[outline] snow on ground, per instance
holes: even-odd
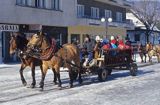
[[[82,78],[84,81],[82,85],[79,85],[77,81],[74,84],[74,88],[68,88],[69,82],[68,73],[64,72],[61,73],[62,84],[63,88],[61,90],[56,86],[52,84],[53,78],[53,74],[51,70],[48,71],[45,81],[44,92],[39,91],[38,84],[40,81],[41,76],[40,71],[38,67],[36,69],[36,76],[37,84],[35,89],[28,88],[30,83],[31,83],[30,68],[28,68],[24,71],[24,75],[28,83],[28,84],[25,88],[21,83],[18,69],[19,70],[20,64],[14,65],[0,66],[0,105],[45,105],[43,104],[50,105],[105,105],[160,105],[160,78],[160,64],[156,64],[149,66],[139,68],[138,75],[135,77],[130,76],[128,71],[115,71],[112,75],[108,77],[107,81],[103,82],[98,82],[97,76],[90,76]]]

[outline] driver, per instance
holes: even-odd
[[[91,39],[89,35],[86,35],[84,40],[83,47],[86,51],[88,56],[87,66],[88,64],[89,66],[89,62],[93,59],[93,51],[95,44],[96,43],[92,40]]]

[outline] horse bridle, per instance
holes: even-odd
[[[44,36],[40,34],[39,38],[40,36],[40,41],[39,39],[38,43],[34,44],[36,45],[29,44],[28,48],[32,50],[31,51],[29,55],[40,55],[41,52],[46,50],[52,46],[48,46],[47,48],[43,49],[41,49],[42,44],[44,39]]]
[[[39,52],[39,54],[42,50],[40,48],[42,45],[43,41],[43,37],[41,35],[40,37],[40,41],[38,41],[38,43],[34,44],[35,45],[31,44],[30,44],[26,47],[28,48],[34,52],[38,52],[37,53]],[[39,43],[40,42],[40,45]],[[37,46],[37,44],[38,44],[38,45]]]

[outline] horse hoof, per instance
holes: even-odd
[[[23,82],[23,85],[26,86],[27,84],[27,82]]]
[[[57,82],[53,82],[55,86],[56,85],[59,84]]]
[[[60,90],[62,90],[62,87],[57,88]]]
[[[42,88],[40,89],[41,93],[44,89]]]
[[[60,84],[57,86],[61,88],[62,87]]]
[[[73,88],[73,85],[71,83],[69,87],[72,88]]]
[[[35,85],[31,84],[30,87],[31,88],[35,88]]]

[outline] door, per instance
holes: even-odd
[[[0,31],[0,63],[2,63],[2,31]]]

